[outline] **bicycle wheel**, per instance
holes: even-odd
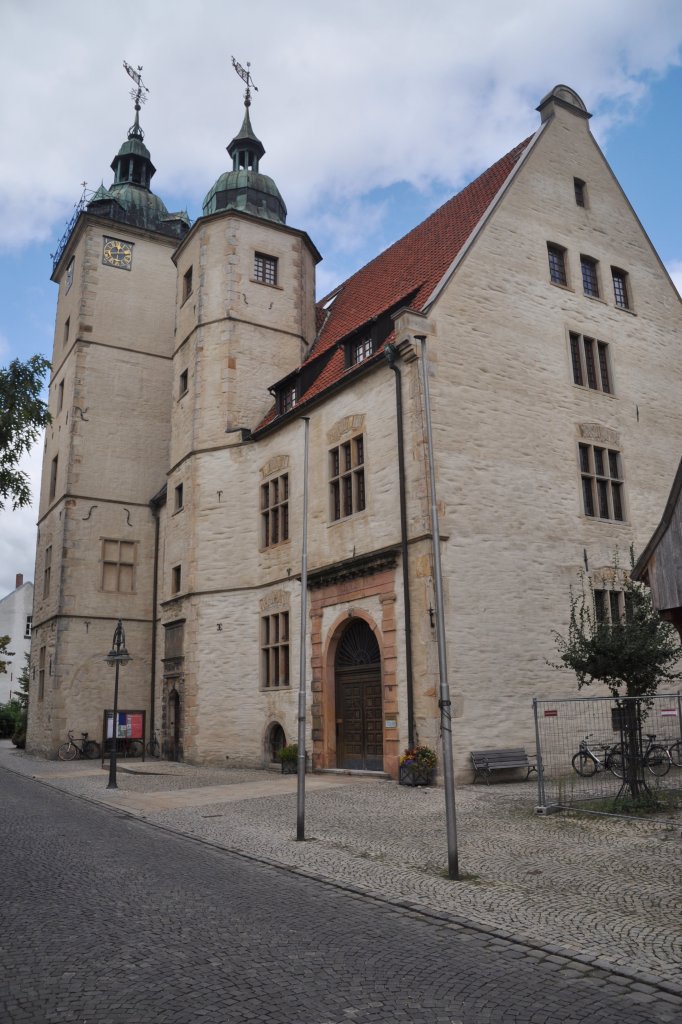
[[[78,755],[78,748],[70,741],[69,741],[62,744],[58,749],[58,759],[65,761],[70,761],[76,759]]]
[[[83,756],[88,759],[98,759],[101,754],[101,749],[99,743],[96,741],[88,740],[84,742],[83,751]]]
[[[659,745],[653,745],[646,751],[644,761],[647,768],[654,776],[661,777],[667,774],[671,767],[671,759],[666,749]]]
[[[625,760],[619,743],[609,750],[605,759],[605,767],[617,777],[622,779],[625,775]]]
[[[673,766],[682,767],[682,742],[678,741],[672,744],[671,745],[668,750]]]
[[[127,751],[127,756],[135,758],[142,756],[144,749],[143,744],[141,740],[133,740],[128,744]]]
[[[584,751],[580,751],[572,757],[572,767],[580,777],[592,777],[597,771],[597,764],[593,757]]]
[[[157,739],[153,739],[148,742],[146,748],[147,752],[151,757],[158,758],[160,757],[160,745]]]

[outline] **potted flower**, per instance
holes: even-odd
[[[297,773],[298,761],[298,743],[293,743],[282,747],[278,752],[277,756],[281,763],[281,767],[282,773],[289,774],[293,774]]]
[[[400,760],[399,769],[399,784],[409,786],[427,786],[432,783],[437,762],[437,757],[435,751],[425,745],[418,745],[405,751]]]

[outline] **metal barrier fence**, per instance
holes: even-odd
[[[628,815],[636,805],[647,803],[660,809],[660,817],[682,805],[682,694],[676,693],[644,698],[589,697],[533,700],[537,748],[539,810],[574,809],[605,814]]]

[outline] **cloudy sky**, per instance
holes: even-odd
[[[141,120],[157,171],[152,186],[171,210],[185,208],[196,218],[204,195],[229,162],[224,148],[241,124],[243,86],[229,65],[232,53],[243,64],[250,60],[256,85],[251,120],[266,149],[262,170],[274,177],[287,204],[289,224],[306,229],[325,258],[318,271],[318,292],[325,292],[413,226],[463,185],[538,126],[537,103],[559,81],[574,87],[593,114],[592,129],[674,279],[682,280],[679,171],[682,160],[679,114],[682,97],[682,4],[677,0],[574,0],[568,7],[539,0],[334,0],[263,0],[249,5],[228,0],[120,0],[114,5],[81,0],[0,0],[0,59],[5,81],[0,119],[0,365],[35,352],[51,353],[56,288],[50,281],[50,257],[86,181],[91,189],[112,182],[109,166],[134,116],[122,60],[142,67],[150,93]],[[13,588],[15,571],[33,577],[36,512],[0,512],[0,596]],[[26,464],[37,480],[39,451]]]

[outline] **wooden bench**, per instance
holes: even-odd
[[[484,774],[488,785],[490,781],[490,775],[494,772],[512,769],[526,769],[526,781],[532,772],[536,772],[537,768],[532,762],[524,748],[506,748],[502,749],[492,749],[471,751],[471,757],[475,772],[474,783],[478,776]]]

